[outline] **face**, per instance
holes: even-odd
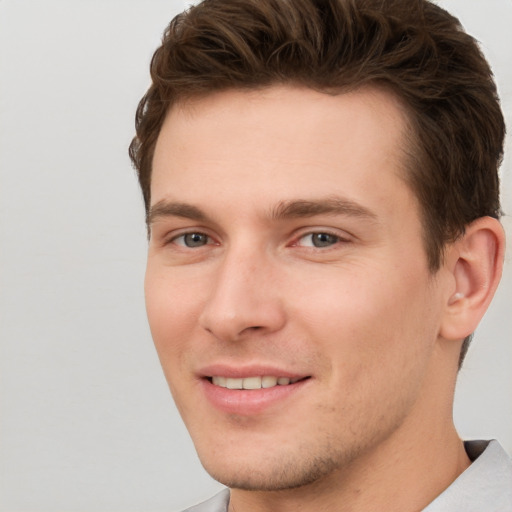
[[[229,91],[194,100],[170,110],[156,145],[152,181],[151,233],[145,286],[148,315],[152,334],[169,386],[205,468],[217,479],[231,487],[247,489],[287,489],[327,479],[377,452],[386,443],[418,442],[432,423],[432,361],[441,318],[442,279],[428,271],[417,201],[403,179],[401,143],[406,120],[398,104],[386,93],[368,90],[334,96],[299,88],[275,87],[259,91]]]

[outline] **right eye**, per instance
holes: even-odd
[[[197,232],[191,232],[179,235],[172,239],[171,242],[177,245],[188,248],[195,248],[204,246],[210,243],[212,243],[212,239],[207,235],[203,233]]]
[[[339,243],[341,240],[340,236],[335,235],[327,232],[323,232],[319,231],[305,234],[299,240],[300,243],[296,244],[306,247],[323,248],[330,247]]]

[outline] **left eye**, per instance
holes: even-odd
[[[207,234],[196,232],[188,233],[178,236],[172,240],[175,244],[189,248],[193,248],[200,247],[206,245],[210,242],[210,238]]]
[[[299,245],[309,247],[322,248],[331,246],[337,244],[341,240],[340,237],[329,233],[321,232],[317,232],[315,233],[309,233],[303,236],[299,240]]]

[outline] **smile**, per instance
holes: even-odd
[[[242,378],[234,378],[219,376],[214,376],[209,379],[215,386],[233,390],[254,390],[271,388],[277,386],[286,386],[302,380],[302,378],[294,378],[270,376],[254,376]]]
[[[223,367],[209,368],[200,379],[202,392],[211,405],[223,413],[239,416],[253,416],[261,414],[274,408],[282,408],[294,403],[293,398],[309,387],[308,383],[314,379],[311,375],[286,375],[285,371],[281,372],[276,369],[272,370],[268,368],[236,369]]]

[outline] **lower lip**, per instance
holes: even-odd
[[[308,383],[311,379],[305,379],[292,384],[282,386],[278,385],[273,387],[253,390],[234,390],[214,385],[207,379],[202,379],[201,382],[203,392],[210,403],[216,408],[226,413],[244,416],[248,416],[260,414],[276,406],[283,407],[284,403]]]

